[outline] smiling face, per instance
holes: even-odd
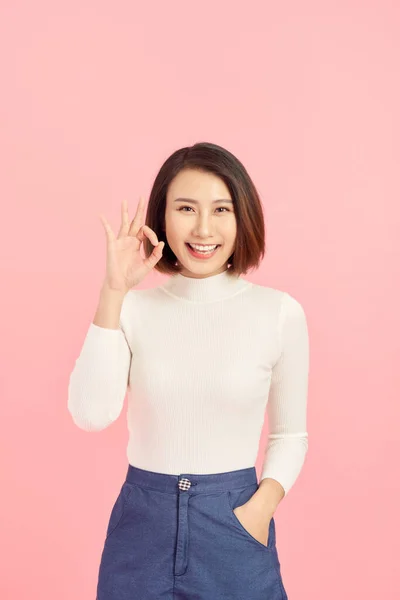
[[[179,172],[170,184],[167,193],[165,215],[166,237],[169,245],[182,268],[181,274],[188,277],[195,277],[200,278],[215,275],[226,270],[228,261],[234,251],[237,229],[236,218],[233,202],[228,189],[223,180],[211,173],[187,169]],[[191,252],[188,243],[196,245],[220,245],[209,257],[203,254],[197,256]]]

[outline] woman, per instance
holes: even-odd
[[[128,388],[128,471],[110,515],[99,570],[96,600],[174,600],[287,600],[277,552],[274,512],[299,475],[307,452],[306,410],[309,356],[307,323],[301,304],[286,292],[246,281],[240,275],[257,266],[264,255],[265,234],[262,207],[255,187],[241,162],[224,148],[207,142],[175,151],[162,166],[155,179],[144,220],[144,202],[141,198],[134,218],[130,224],[126,202],[122,206],[122,223],[117,238],[102,216],[107,238],[107,267],[98,307],[70,378],[68,408],[77,426],[88,431],[102,431],[119,417]],[[259,484],[254,466],[266,410],[268,415],[269,436]],[[134,289],[152,269],[172,276],[162,285],[148,289]],[[139,253],[142,242],[146,258]]]

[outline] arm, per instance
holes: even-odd
[[[267,408],[269,432],[265,458],[262,469],[259,488],[256,493],[259,501],[273,513],[280,501],[288,492],[296,480],[303,466],[308,448],[308,438],[306,418],[309,366],[309,341],[306,317],[301,304],[286,292],[283,294],[278,326],[281,351],[279,358],[273,368]]]
[[[128,384],[129,373],[132,356],[125,334],[122,319],[124,315],[128,294],[124,295],[103,287],[101,291],[99,302],[94,320],[90,325],[79,356],[76,361],[69,380],[68,395],[68,409],[76,425],[80,428],[87,431],[99,431],[107,427],[118,418],[122,410]]]

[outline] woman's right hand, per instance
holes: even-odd
[[[106,276],[104,283],[109,289],[125,293],[142,281],[160,259],[165,242],[159,242],[155,232],[144,224],[144,198],[140,197],[135,216],[130,225],[129,221],[127,201],[123,201],[121,207],[122,222],[117,238],[104,216],[99,214],[105,229],[107,238],[107,253]],[[141,258],[140,249],[145,235],[155,247],[151,255],[147,258]]]

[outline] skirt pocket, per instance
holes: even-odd
[[[246,537],[261,549],[268,552],[275,549],[276,546],[275,541],[275,522],[272,516],[269,525],[269,531],[267,544],[264,544],[255,538],[243,525],[234,512],[234,509],[246,503],[258,489],[258,484],[253,484],[244,488],[228,490],[225,495],[226,506],[231,522],[244,533]]]

